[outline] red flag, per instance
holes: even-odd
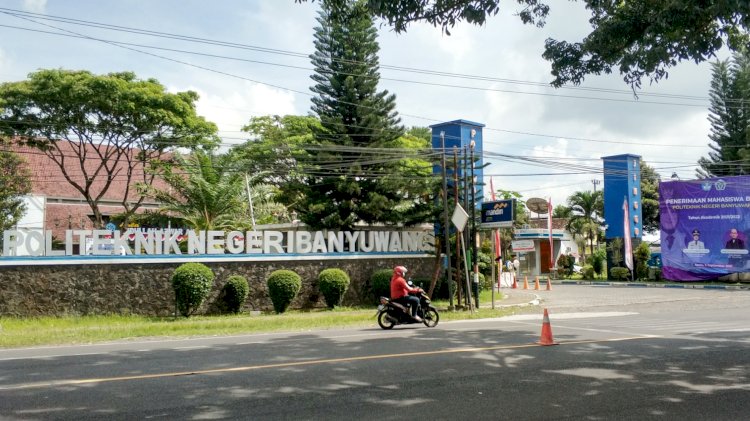
[[[498,229],[494,229],[495,243],[495,255],[496,259],[501,256],[501,240]],[[490,178],[491,199],[492,201],[496,200],[495,192],[493,184],[493,177]],[[501,280],[501,276],[503,265],[501,260],[499,265],[500,269],[498,272],[498,285],[500,285]]]
[[[629,206],[628,205],[627,196],[624,200],[623,208],[624,214],[624,223],[623,228],[624,244],[625,254],[624,258],[625,264],[632,272],[633,268],[633,263],[632,246],[630,228]]]
[[[552,233],[552,207],[551,196],[548,201],[548,230],[549,234],[550,258],[550,271],[555,267],[554,256],[553,238]]]

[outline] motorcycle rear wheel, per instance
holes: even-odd
[[[395,322],[393,320],[390,316],[388,316],[387,312],[383,311],[378,316],[378,323],[381,328],[387,330],[391,329],[395,326]]]
[[[430,307],[424,310],[423,319],[423,323],[428,327],[434,327],[438,325],[439,319],[439,314],[435,308]]]

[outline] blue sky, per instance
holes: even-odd
[[[589,78],[581,88],[552,89],[544,85],[551,80],[549,64],[540,57],[546,37],[576,41],[588,32],[587,15],[581,2],[550,1],[552,8],[546,27],[523,26],[515,15],[515,2],[504,0],[500,14],[489,19],[485,26],[459,25],[447,37],[437,28],[424,24],[412,25],[407,33],[396,34],[386,26],[380,28],[381,65],[455,73],[463,77],[430,76],[409,71],[381,70],[381,87],[397,95],[398,109],[406,126],[428,126],[439,122],[463,119],[484,123],[485,152],[553,158],[561,162],[601,167],[600,156],[627,153],[639,154],[667,179],[675,171],[684,179],[693,177],[696,160],[707,153],[709,64],[684,63],[671,70],[669,78],[651,86],[646,80],[637,101],[619,75]],[[2,0],[0,6],[0,82],[22,80],[29,73],[42,68],[84,69],[97,73],[133,70],[140,78],[156,78],[172,91],[195,90],[200,94],[199,113],[219,125],[225,143],[239,143],[246,137],[238,130],[253,116],[273,114],[307,114],[310,106],[311,65],[307,56],[312,52],[317,3],[296,4],[293,0],[226,0],[211,2],[192,0],[125,0],[111,1],[67,0]],[[592,189],[592,178],[602,178],[601,174],[568,174],[522,177],[509,174],[549,173],[557,170],[490,160],[484,174],[493,176],[495,187],[519,191],[526,197],[551,197],[556,205],[574,191]],[[72,25],[34,17],[20,18],[9,14],[15,10],[241,44],[246,48],[231,48],[100,29],[87,25]],[[173,49],[237,58],[233,60],[149,48],[145,46]],[[139,44],[125,49],[92,38]],[[55,35],[12,28],[7,26],[59,33]],[[465,75],[493,78],[477,80]],[[89,37],[82,39],[58,34]]]

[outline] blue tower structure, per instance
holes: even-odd
[[[607,226],[605,237],[608,246],[612,239],[624,237],[625,226],[623,205],[627,201],[629,217],[628,223],[630,228],[631,243],[634,250],[640,244],[642,237],[642,216],[640,160],[641,156],[629,154],[602,157],[604,172],[604,216]],[[614,267],[610,248],[607,246],[607,261],[609,269]]]
[[[626,199],[628,203],[630,231],[631,237],[639,241],[642,237],[642,215],[640,165],[641,156],[628,154],[602,157],[604,170],[604,217],[608,226],[605,235],[606,239],[620,238],[624,237],[624,225],[623,221],[624,215],[623,204]]]
[[[472,140],[474,141],[474,157],[476,161],[474,165],[474,170],[473,174],[476,178],[475,189],[475,197],[477,202],[474,206],[483,201],[484,194],[483,183],[483,139],[482,128],[486,125],[479,123],[460,119],[428,126],[432,129],[432,149],[441,151],[443,139],[441,139],[441,133],[444,138],[446,153],[446,161],[451,162],[453,158],[453,147],[458,148],[459,158],[462,158],[464,149],[469,157],[469,150]],[[448,185],[453,188],[453,171],[448,171]],[[433,167],[433,174],[442,174],[442,167],[438,164]],[[459,164],[457,172],[459,178],[464,177],[464,172]]]

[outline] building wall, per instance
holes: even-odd
[[[174,295],[170,278],[179,263],[135,263],[133,264],[69,265],[59,264],[0,266],[0,283],[2,290],[0,297],[0,316],[44,316],[118,314],[133,314],[153,316],[168,316],[174,314]],[[340,259],[328,257],[312,260],[261,260],[250,262],[232,261],[205,263],[215,273],[215,280],[209,296],[200,309],[201,314],[218,312],[219,295],[230,275],[243,275],[248,281],[251,290],[243,308],[247,311],[269,311],[273,309],[265,282],[272,271],[282,269],[295,270],[302,278],[302,289],[292,304],[292,308],[324,307],[325,303],[317,288],[317,275],[325,268],[341,268],[349,274],[352,282],[342,304],[373,303],[369,288],[370,277],[377,270],[402,265],[408,266],[412,277],[431,277],[435,260],[432,256],[398,257],[373,255],[356,259]]]

